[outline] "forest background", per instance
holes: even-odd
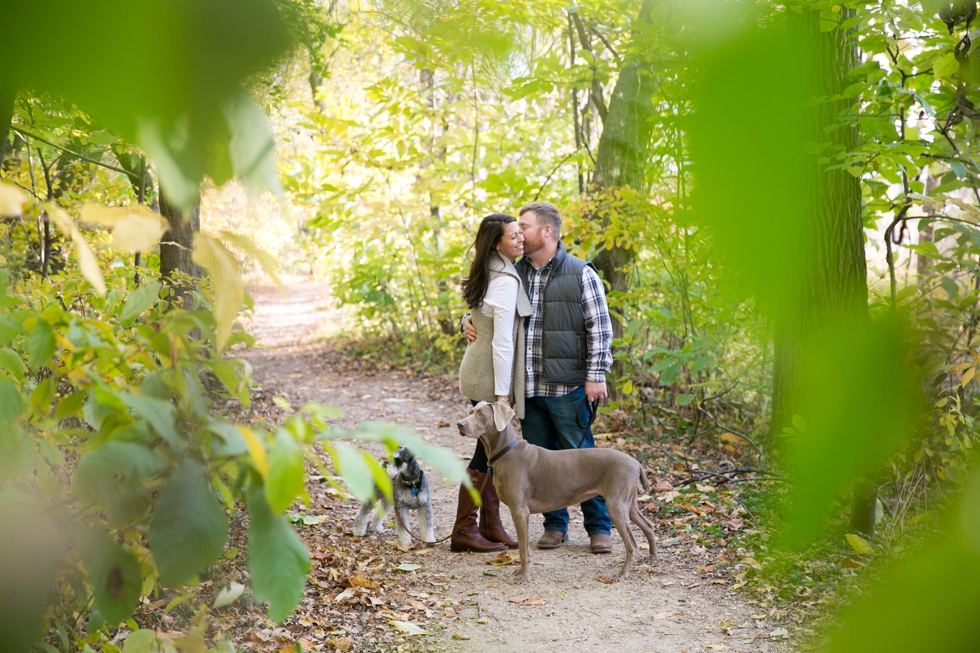
[[[354,496],[385,480],[375,460],[344,442],[353,437],[409,445],[450,479],[462,478],[457,461],[411,435],[376,427],[346,434],[329,429],[330,407],[304,405],[279,426],[251,427],[213,409],[216,396],[249,403],[248,367],[227,352],[251,339],[235,322],[248,303],[241,271],[311,263],[349,314],[351,348],[368,361],[450,371],[460,355],[458,283],[481,215],[544,200],[562,207],[564,241],[575,254],[595,261],[607,283],[617,339],[613,403],[649,456],[666,454],[690,479],[746,488],[742,497],[764,523],[755,545],[770,564],[744,573],[794,587],[783,600],[804,600],[815,585],[836,587],[846,602],[825,645],[834,650],[924,650],[941,635],[950,650],[968,650],[975,639],[980,547],[980,487],[971,466],[975,439],[980,199],[976,137],[978,88],[974,2],[582,2],[318,2],[314,0],[179,3],[136,10],[108,0],[102,10],[51,0],[0,10],[8,54],[0,65],[0,490],[0,651],[73,650],[97,644],[155,588],[179,586],[221,557],[233,506],[248,505],[252,589],[279,621],[297,605],[310,562],[284,512],[304,491],[304,461],[314,446],[325,448]],[[714,460],[676,458],[677,444],[703,440]],[[30,25],[51,26],[43,56],[32,46]]]

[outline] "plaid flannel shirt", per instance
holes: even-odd
[[[587,362],[587,382],[603,382],[612,364],[612,327],[602,283],[595,271],[587,265],[582,272],[582,296],[585,327],[588,333]],[[558,397],[564,395],[581,386],[577,385],[547,385],[540,382],[542,374],[543,326],[543,292],[552,271],[554,258],[539,269],[530,268],[527,289],[533,313],[528,321],[526,340],[526,389],[528,397]]]

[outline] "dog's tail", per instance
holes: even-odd
[[[641,464],[639,467],[639,480],[645,492],[649,487],[649,483],[646,474]]]

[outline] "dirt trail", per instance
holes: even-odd
[[[728,584],[714,584],[697,569],[709,564],[716,554],[688,544],[662,548],[656,567],[639,562],[628,581],[608,586],[595,578],[599,575],[613,576],[621,563],[624,548],[615,532],[613,555],[591,556],[579,509],[573,508],[569,543],[555,551],[537,551],[529,585],[512,584],[512,567],[491,567],[487,555],[450,553],[448,542],[434,548],[404,552],[384,547],[395,559],[419,564],[444,580],[419,586],[455,599],[458,607],[441,618],[446,627],[401,649],[515,652],[560,650],[575,651],[605,650],[674,653],[702,651],[774,651],[786,648],[769,637],[781,625],[752,615],[762,610],[747,604]],[[359,371],[325,337],[338,330],[337,315],[328,309],[328,288],[306,277],[289,277],[286,299],[272,288],[251,288],[255,304],[254,320],[248,327],[262,345],[244,354],[253,366],[261,397],[284,396],[296,405],[311,401],[337,406],[345,412],[338,426],[352,427],[368,419],[416,427],[421,436],[468,459],[474,445],[448,426],[468,411],[468,402],[457,394],[450,380],[420,378],[402,369],[376,373]],[[457,490],[427,469],[433,494],[437,538],[449,533],[455,513]],[[531,537],[535,540],[542,534],[541,517],[532,515]],[[342,520],[352,521],[357,505],[352,501],[343,507]],[[535,597],[535,604],[516,604],[512,598]],[[394,528],[389,527],[380,540],[395,540]],[[335,520],[338,510],[324,507]],[[506,525],[513,532],[508,514],[503,515]],[[308,512],[319,512],[315,503]]]

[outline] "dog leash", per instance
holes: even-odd
[[[600,402],[598,398],[593,401],[588,401],[587,397],[583,397],[583,401],[580,405],[576,415],[576,422],[579,427],[586,430],[585,431],[576,449],[581,449],[588,435],[589,430],[595,421],[597,414]],[[587,423],[583,425],[579,419],[583,405],[588,413],[588,419]]]

